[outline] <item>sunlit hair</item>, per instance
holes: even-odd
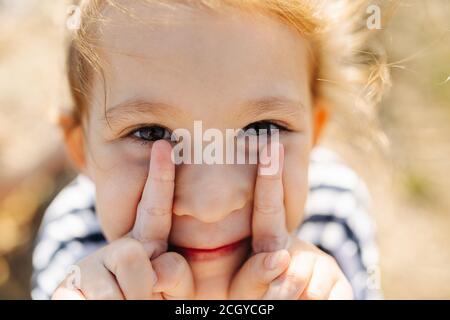
[[[363,137],[368,138],[363,144],[380,143],[382,136],[376,126],[376,106],[385,88],[389,83],[389,75],[386,63],[381,52],[373,44],[373,39],[376,32],[368,29],[366,23],[368,15],[366,11],[370,3],[365,0],[184,0],[173,1],[153,0],[135,0],[150,3],[157,2],[175,6],[181,3],[211,10],[220,10],[225,6],[238,7],[248,11],[266,13],[277,17],[295,29],[302,36],[309,40],[311,45],[312,81],[311,89],[317,102],[322,100],[330,110],[331,120],[341,125],[342,131],[350,134],[354,139]],[[96,38],[102,23],[108,23],[102,15],[103,6],[110,6],[115,10],[138,20],[126,6],[127,1],[115,0],[83,0],[79,3],[81,10],[81,26],[71,35],[68,65],[69,80],[74,102],[73,114],[77,122],[81,122],[89,113],[89,92],[94,71],[103,76],[102,67],[103,62],[96,50]]]

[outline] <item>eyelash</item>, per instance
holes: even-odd
[[[129,133],[128,136],[136,141],[141,143],[143,145],[153,142],[158,140],[165,139],[169,141],[171,140],[171,134],[170,130],[162,126],[156,125],[146,125],[148,126],[143,126],[136,129]],[[278,130],[281,132],[286,131],[290,131],[289,129],[281,125],[271,121],[260,121],[249,124],[241,130],[245,132],[251,129],[255,130],[257,134],[259,130],[266,130],[269,136],[273,130]],[[161,129],[165,131],[163,135],[163,138],[159,137],[153,138],[155,137],[148,137],[146,138],[142,137],[142,131],[145,130],[149,131],[150,130],[157,130]],[[260,127],[266,126],[266,128],[262,128]]]
[[[266,130],[267,134],[271,135],[273,130],[277,130],[280,132],[286,131],[290,131],[289,129],[284,126],[283,126],[272,121],[268,121],[264,120],[265,121],[260,121],[252,123],[243,128],[244,132],[246,132],[251,129],[253,129],[257,132],[261,130]],[[253,127],[257,127],[257,129],[251,128]],[[265,129],[264,126],[268,126]],[[260,134],[255,134],[258,135]]]
[[[138,128],[129,133],[127,136],[143,145],[163,139],[170,141],[171,139],[171,134],[170,130],[162,126],[158,125],[147,125]],[[151,130],[157,130],[155,129],[161,130],[159,129],[164,130],[163,137],[164,138],[158,137],[151,137],[143,138],[142,134],[144,130],[150,131]]]

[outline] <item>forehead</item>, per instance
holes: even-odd
[[[208,106],[223,107],[238,104],[246,100],[254,100],[261,96],[282,96],[292,100],[299,100],[306,105],[310,104],[309,88],[310,70],[308,43],[294,29],[275,17],[263,12],[250,12],[231,7],[214,10],[184,5],[180,3],[169,5],[162,3],[144,3],[133,1],[120,1],[126,5],[128,13],[124,13],[116,8],[108,7],[104,9],[105,23],[102,28],[99,47],[101,59],[105,60],[105,72],[108,101],[107,107],[130,99],[153,100],[173,105],[182,106],[193,110]]]

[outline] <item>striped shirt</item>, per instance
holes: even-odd
[[[305,219],[296,232],[298,237],[315,245],[335,258],[337,262],[351,284],[356,299],[381,299],[378,251],[375,240],[375,226],[368,212],[370,200],[366,186],[354,171],[344,164],[336,154],[320,146],[312,151],[309,172],[309,193],[305,211]],[[70,267],[81,259],[97,250],[106,244],[95,210],[95,191],[94,184],[86,176],[80,175],[57,195],[46,211],[40,229],[33,254],[32,299],[49,299],[56,288],[64,279]]]

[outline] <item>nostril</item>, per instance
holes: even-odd
[[[191,217],[203,223],[213,223],[224,219],[227,215],[226,208],[217,205],[213,206],[203,203],[202,206],[189,204],[190,205],[180,205],[174,206],[173,210],[174,214],[178,216]]]
[[[179,216],[184,216],[189,215],[189,213],[183,206],[179,204],[179,201],[174,201],[172,209],[173,214]]]
[[[203,223],[215,223],[226,219],[230,215],[239,211],[246,210],[251,207],[251,203],[246,201],[226,201],[222,198],[211,197],[207,199],[190,199],[176,202],[173,206],[173,213],[178,216],[189,216]]]

